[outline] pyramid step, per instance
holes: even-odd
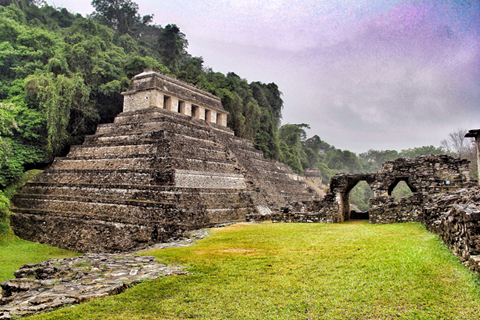
[[[53,168],[45,171],[35,178],[35,182],[44,183],[86,184],[123,185],[139,185],[162,186],[168,186],[184,188],[225,189],[243,190],[247,188],[247,184],[242,174],[234,173],[220,173],[209,171],[203,171],[183,170],[179,169],[167,171],[151,170],[139,170],[135,171],[125,170],[60,170]]]
[[[211,140],[214,136],[210,127],[194,126],[190,123],[176,123],[165,120],[169,119],[152,119],[147,122],[139,123],[131,123],[119,124],[115,123],[102,125],[97,128],[96,136],[126,135],[136,135],[148,132],[158,132],[159,130],[166,131],[207,140]]]
[[[13,202],[19,207],[25,207],[24,200],[33,199],[71,201],[85,201],[89,202],[94,201],[104,203],[133,204],[141,203],[143,205],[148,203],[169,204],[173,204],[181,206],[195,206],[199,203],[205,203],[204,207],[210,208],[219,207],[228,207],[235,206],[240,203],[251,203],[250,196],[251,192],[240,192],[232,190],[216,190],[212,192],[199,191],[198,189],[179,189],[175,191],[157,191],[145,189],[141,190],[132,188],[130,189],[111,188],[105,187],[102,188],[70,186],[45,186],[41,187],[37,186],[28,186],[21,189],[21,193],[17,194]]]
[[[56,158],[51,167],[52,170],[76,170],[80,171],[99,170],[135,171],[139,169],[144,170],[150,170],[163,171],[173,167],[181,170],[192,170],[206,172],[211,172],[232,173],[236,172],[236,167],[234,163],[228,163],[217,161],[212,161],[200,159],[189,159],[171,156],[167,157],[155,156],[147,157],[123,158],[91,159],[82,159]]]
[[[35,181],[41,183],[46,183],[85,184],[124,185],[149,185],[154,186],[158,185],[169,186],[174,186],[174,170],[165,171],[151,170],[138,170],[134,171],[128,170],[57,170],[53,168],[49,168],[35,178]]]
[[[154,156],[159,157],[183,157],[202,160],[213,161],[227,161],[227,157],[224,149],[220,149],[215,145],[211,145],[200,147],[193,149],[191,145],[183,142],[175,141],[175,143],[169,142],[150,144],[129,145],[93,147],[94,146],[78,146],[72,147],[66,158],[75,160],[102,159],[140,158],[145,158]]]
[[[167,216],[157,216],[157,220],[148,219],[142,220],[141,218],[131,221],[126,217],[116,216],[106,214],[106,215],[91,214],[83,212],[73,211],[67,211],[53,210],[34,208],[12,208],[13,216],[23,215],[30,216],[44,217],[50,220],[53,217],[78,220],[101,221],[112,223],[129,224],[141,226],[170,225],[178,225],[182,227],[194,226],[194,221],[189,221],[188,219],[184,219],[175,223],[171,221],[174,214]],[[205,224],[211,225],[210,222],[205,219]],[[180,217],[188,217],[185,215],[176,214]]]
[[[51,215],[71,218],[90,219],[118,223],[136,224],[143,225],[168,224],[175,220],[180,225],[192,225],[200,223],[220,223],[225,222],[233,214],[238,221],[245,221],[245,214],[252,212],[252,206],[243,204],[233,204],[229,207],[211,206],[207,207],[200,205],[192,205],[188,208],[175,204],[162,204],[157,202],[143,201],[115,201],[110,202],[88,201],[92,199],[74,200],[66,200],[58,198],[54,199],[46,197],[31,197],[29,198],[19,198],[14,201],[16,205],[12,208],[12,212],[19,214],[41,215],[49,216]]]

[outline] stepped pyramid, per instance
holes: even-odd
[[[318,194],[309,189],[302,177],[294,174],[286,165],[264,158],[262,153],[255,149],[252,142],[234,136],[233,131],[226,127],[227,115],[219,98],[182,81],[148,70],[134,77],[128,90],[124,94],[124,109],[112,123],[99,125],[95,134],[87,136],[82,146],[73,146],[65,158],[56,158],[50,167],[18,191],[11,218],[12,229],[21,238],[81,252],[114,252],[131,250],[182,235],[184,231],[230,222],[245,221],[246,214],[271,212],[293,200],[302,201],[318,199]]]

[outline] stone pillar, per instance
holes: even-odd
[[[203,106],[199,106],[199,117],[197,118],[204,120],[205,120],[205,108]]]
[[[192,116],[192,106],[191,102],[185,102],[185,115]]]
[[[480,184],[480,138],[478,134],[477,134],[475,138],[475,142],[477,155],[477,172],[479,177],[477,177],[477,182],[479,186]]]
[[[209,109],[206,109],[205,114],[205,120],[208,122],[213,123],[217,123],[217,112],[213,110]]]
[[[217,112],[213,110],[211,112],[211,116],[209,121],[213,123],[217,123]]]
[[[164,108],[164,97],[163,93],[159,92],[160,91],[154,90],[156,91],[154,100],[152,100],[156,102],[154,102],[154,106],[156,106],[160,108]]]
[[[149,107],[152,106],[162,108],[164,107],[163,104],[164,95],[160,91],[155,89],[151,91],[150,98]]]
[[[340,204],[339,202],[341,214],[341,222],[350,220],[350,199],[349,192],[345,193],[341,192],[340,194],[339,192]]]
[[[174,97],[169,98],[171,99],[170,104],[170,108],[168,110],[176,112],[178,112],[178,102],[179,102],[178,98]]]
[[[374,197],[377,197],[388,196],[388,190],[379,189],[377,190],[373,190],[374,192]]]
[[[475,142],[477,155],[477,169],[478,175],[477,182],[479,186],[480,184],[480,129],[471,129],[465,136],[465,137],[470,138],[475,138]]]
[[[217,120],[217,124],[224,126],[227,126],[227,114],[223,114],[219,113],[218,116]]]

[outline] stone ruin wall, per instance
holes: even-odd
[[[445,155],[433,155],[406,159],[402,158],[386,162],[378,173],[368,174],[348,174],[340,173],[332,177],[327,195],[321,200],[314,200],[307,203],[293,203],[289,206],[282,207],[280,211],[271,216],[274,221],[297,222],[309,220],[314,221],[342,222],[350,219],[351,214],[349,197],[350,192],[359,181],[366,181],[374,192],[374,197],[370,201],[369,219],[371,223],[388,223],[414,221],[420,221],[423,208],[423,198],[428,195],[455,190],[467,184],[470,180],[467,160],[461,160]],[[413,197],[397,201],[390,194],[400,181],[405,181],[414,193]],[[269,218],[254,214],[249,216],[251,221],[269,220]]]
[[[403,198],[397,200],[392,196],[381,196],[370,199],[368,214],[370,223],[379,224],[407,222],[423,222],[424,196],[422,193],[416,193],[412,196]]]
[[[480,274],[480,188],[477,186],[448,192],[430,197],[425,202],[423,213],[423,223],[430,232],[436,233],[455,255],[458,256],[461,262],[474,271]]]

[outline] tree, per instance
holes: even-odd
[[[306,133],[304,128],[310,128],[308,124],[301,123],[303,124],[286,124],[279,128],[279,133],[280,147],[282,158],[280,160],[290,166],[294,172],[302,174],[309,166],[307,155],[303,149],[303,145],[302,143],[306,138]]]
[[[161,30],[159,36],[157,40],[158,48],[163,64],[168,67],[171,71],[175,73],[179,70],[180,64],[188,46],[188,42],[184,33],[180,32],[180,29],[174,24],[168,24],[165,28]]]
[[[278,160],[280,159],[280,152],[277,135],[281,117],[281,111],[283,107],[283,101],[281,98],[281,93],[279,90],[277,85],[273,83],[266,84],[259,82],[252,82],[249,86],[252,92],[253,97],[259,105],[261,114],[260,117],[260,123],[255,135],[255,147],[263,152],[266,158]]]
[[[45,114],[47,133],[47,144],[46,149],[56,156],[62,149],[70,136],[67,127],[70,121],[70,116],[72,111],[89,112],[88,101],[90,90],[84,83],[82,78],[78,75],[74,75],[70,78],[63,75],[56,76],[51,72],[46,74],[37,74],[29,76],[26,80],[26,84],[27,92],[31,95],[36,95],[40,108]]]
[[[93,0],[91,4],[94,8],[96,12],[95,17],[100,21],[104,23],[111,28],[117,31],[120,35],[127,34],[139,36],[139,29],[152,21],[154,15],[148,15],[141,17],[138,12],[139,9],[138,4],[129,0]]]
[[[459,129],[456,131],[452,132],[446,140],[442,140],[441,143],[442,147],[452,154],[453,154],[462,159],[466,159],[470,161],[469,170],[470,168],[470,175],[473,179],[479,176],[477,164],[476,149],[473,139],[465,138],[465,135],[468,131],[464,129]]]
[[[352,173],[359,173],[363,171],[362,165],[359,159],[355,153],[345,150],[335,149],[328,154],[327,164],[330,168],[345,172]]]
[[[363,161],[363,166],[369,169],[365,170],[369,172],[374,172],[380,169],[384,162],[388,161],[393,160],[399,157],[398,151],[394,150],[375,150],[371,149],[366,152],[359,154],[359,158]]]
[[[441,141],[441,146],[449,152],[453,153],[459,157],[459,158],[463,158],[467,156],[471,151],[474,147],[471,140],[464,137],[468,130],[463,129],[459,129],[451,133],[450,132],[447,139]]]
[[[399,157],[406,158],[411,158],[421,156],[423,156],[445,154],[445,150],[441,147],[435,147],[432,145],[428,146],[425,146],[406,149],[402,150],[399,154]]]

